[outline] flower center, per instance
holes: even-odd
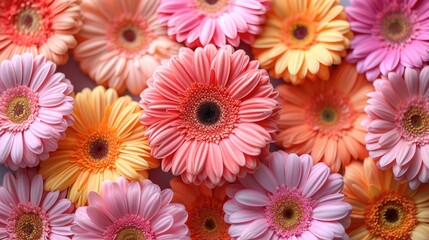
[[[187,139],[195,139],[203,141],[217,142],[226,137],[232,132],[238,119],[237,113],[239,108],[240,101],[231,98],[226,88],[222,86],[197,83],[193,83],[186,91],[185,95],[179,99],[179,109],[181,118],[184,120],[184,127],[181,132],[185,134]]]
[[[191,208],[187,209],[189,216],[187,223],[188,228],[189,227],[192,240],[193,239],[225,239],[229,236],[228,231],[229,225],[224,221],[223,202],[220,201],[213,198],[203,197]]]
[[[21,86],[16,87],[8,89],[0,94],[0,126],[11,131],[22,131],[26,130],[35,119],[38,114],[38,98],[36,94],[32,90],[26,86]]]
[[[284,238],[289,238],[293,236],[299,236],[309,228],[312,217],[312,204],[311,200],[303,196],[301,192],[297,189],[289,189],[283,186],[276,188],[276,192],[270,195],[270,202],[265,209],[264,214],[270,228],[274,230],[278,235]]]
[[[401,43],[406,41],[412,35],[413,29],[412,25],[408,17],[401,13],[389,13],[382,18],[380,25],[381,30],[381,34],[384,39],[392,43]]]
[[[115,135],[114,131],[109,130],[98,127],[94,127],[90,128],[80,136],[75,138],[79,140],[77,141],[75,148],[75,156],[71,158],[71,162],[76,165],[85,170],[89,170],[93,172],[98,172],[103,171],[114,167],[114,164],[118,157],[121,144]]]
[[[133,214],[127,214],[117,220],[109,226],[107,228],[104,233],[104,239],[107,240],[155,240],[155,235],[150,226],[150,222],[142,218],[141,216]]]
[[[143,232],[139,229],[135,227],[126,227],[121,230],[120,230],[115,238],[115,240],[145,240],[144,232]]]
[[[411,199],[406,196],[396,192],[390,192],[382,195],[370,203],[365,211],[366,216],[365,219],[365,223],[371,235],[381,237],[379,238],[394,239],[410,239],[410,235],[417,224],[417,209],[415,204],[412,199]]]
[[[210,15],[219,15],[223,13],[225,9],[225,7],[229,4],[229,0],[195,0],[196,6],[203,12]]]
[[[411,107],[405,112],[402,122],[403,120],[403,126],[405,130],[415,136],[419,136],[427,134],[429,130],[429,113],[424,110],[423,108],[419,107]]]
[[[298,40],[302,40],[306,38],[308,34],[308,30],[306,26],[304,25],[297,25],[293,27],[292,33],[293,37]]]
[[[7,112],[7,114],[10,120],[15,123],[21,123],[28,119],[31,113],[31,106],[29,100],[24,96],[18,96],[13,99],[8,105]]]
[[[321,121],[328,124],[331,123],[335,122],[336,118],[336,114],[335,110],[329,107],[325,107],[321,112]]]
[[[41,20],[42,18],[40,14],[35,9],[31,8],[28,8],[23,10],[17,15],[16,20],[16,26],[19,31],[29,33],[36,32],[40,29],[41,25]]]
[[[106,140],[102,139],[97,139],[90,143],[88,151],[89,151],[89,155],[94,159],[98,160],[102,159],[108,155],[108,144]]]
[[[25,213],[20,216],[17,221],[16,226],[16,231],[17,239],[33,240],[37,240],[40,239],[43,233],[43,223],[39,215],[31,213]]]
[[[320,93],[310,100],[306,108],[306,114],[308,123],[312,128],[313,130],[331,137],[336,136],[340,136],[343,130],[346,130],[352,127],[355,120],[357,116],[355,112],[348,104],[347,100],[337,93],[333,91],[328,91],[326,92]]]
[[[197,113],[196,113],[198,121],[203,124],[206,125],[212,125],[217,123],[221,116],[221,110],[219,106],[216,102],[203,102],[197,109]]]
[[[127,29],[122,32],[122,36],[126,41],[130,42],[134,42],[136,40],[137,36],[136,32],[132,29]]]

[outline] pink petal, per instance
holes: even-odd
[[[269,199],[266,194],[264,194],[258,191],[247,189],[243,189],[245,190],[238,191],[234,197],[236,201],[244,205],[252,207],[262,207],[267,206],[270,200]]]

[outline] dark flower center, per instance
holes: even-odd
[[[205,0],[206,3],[212,5],[216,4],[219,0]]]
[[[133,42],[135,41],[137,37],[136,32],[131,29],[126,29],[128,30],[123,31],[122,35],[125,40],[129,42]]]
[[[16,224],[16,229],[15,231],[18,239],[34,240],[38,239],[42,236],[43,230],[43,224],[41,219],[39,215],[31,213],[25,213],[19,217]]]
[[[97,139],[92,142],[91,143],[89,147],[89,154],[93,159],[98,160],[102,159],[108,155],[109,150],[107,141],[103,139]]]
[[[126,227],[119,231],[116,237],[115,236],[115,240],[144,240],[146,239],[145,235],[141,230],[136,227],[130,226],[132,227]]]
[[[288,207],[284,209],[283,208],[282,215],[285,220],[289,220],[293,218],[295,214],[294,210],[292,208]]]
[[[29,118],[30,117],[31,109],[30,103],[28,99],[24,96],[18,96],[13,99],[8,105],[7,110],[7,115],[11,121],[18,124],[23,122]]]
[[[388,41],[392,43],[401,43],[407,40],[411,36],[412,32],[412,26],[407,16],[401,13],[390,13],[383,17],[381,21],[381,35]]]
[[[293,33],[294,38],[296,38],[298,40],[302,40],[306,38],[308,34],[308,30],[306,26],[302,25],[297,25],[293,30],[292,35]]]
[[[216,223],[214,219],[212,218],[207,218],[204,222],[204,228],[208,231],[212,231],[216,229]]]
[[[212,125],[217,123],[221,116],[221,110],[219,106],[216,102],[203,102],[197,109],[197,118],[199,122],[205,125]]]
[[[399,217],[399,213],[397,209],[393,208],[389,208],[385,211],[384,216],[384,218],[387,222],[392,223],[394,223],[398,221]]]
[[[336,111],[335,113],[334,109],[327,107],[328,108],[324,108],[321,113],[321,120],[325,123],[331,123],[335,121],[336,117]]]

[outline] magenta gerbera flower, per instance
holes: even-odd
[[[0,66],[0,163],[14,169],[19,167],[36,166],[40,160],[45,160],[49,155],[48,153],[57,149],[57,142],[64,136],[66,128],[73,123],[73,119],[71,115],[74,100],[71,96],[67,96],[72,92],[73,87],[68,79],[61,73],[55,73],[56,65],[50,61],[46,61],[45,56],[39,56],[35,58],[30,54],[16,55],[10,60],[3,61]]]
[[[346,9],[349,19],[352,31],[355,31],[355,36],[351,43],[352,52],[348,55],[348,59],[357,63],[357,70],[361,73],[366,73],[368,80],[373,81],[381,74],[386,75],[389,71],[394,71],[402,74],[405,67],[413,68],[422,66],[424,62],[429,61],[429,19],[427,14],[429,10],[429,1],[423,0],[369,0],[365,1],[357,0],[350,0],[351,5]]]
[[[395,178],[400,178],[404,177],[410,181],[410,187],[414,189],[418,186],[420,182],[429,182],[429,162],[427,158],[429,153],[429,65],[419,70],[406,68],[404,78],[397,73],[392,72],[385,78],[374,81],[375,91],[369,94],[368,106],[364,109],[369,117],[364,121],[364,125],[367,127],[366,146],[371,157],[378,160],[378,166],[384,170],[392,167]]]
[[[233,182],[238,174],[243,174],[248,171],[253,171],[258,166],[259,156],[272,140],[277,128],[274,120],[278,115],[279,105],[276,99],[278,92],[273,87],[265,70],[258,69],[258,61],[250,61],[243,50],[234,51],[231,46],[224,46],[218,50],[211,44],[203,48],[198,48],[194,51],[184,47],[177,57],[173,57],[167,65],[158,68],[153,77],[148,83],[148,88],[141,95],[140,105],[144,110],[141,120],[143,124],[148,126],[147,132],[153,156],[162,160],[162,170],[167,171],[172,170],[173,175],[181,175],[183,180],[187,183],[193,182],[197,184],[203,182],[210,187],[221,184],[226,181]]]
[[[237,47],[241,41],[249,44],[253,43],[255,36],[261,32],[261,26],[265,21],[265,15],[270,5],[271,0],[173,0],[162,0],[158,8],[159,18],[161,23],[168,27],[168,33],[170,37],[174,38],[179,42],[184,42],[188,47],[204,46],[210,43],[217,45],[219,47],[229,44]]]
[[[226,222],[231,224],[229,233],[233,239],[267,239],[300,239],[304,240],[313,239],[348,239],[345,230],[349,223],[348,217],[352,206],[344,201],[344,197],[341,193],[343,186],[342,176],[336,173],[331,174],[328,166],[323,163],[318,163],[313,166],[311,156],[305,154],[299,157],[295,154],[289,154],[279,151],[271,154],[268,158],[268,165],[261,165],[261,168],[252,175],[248,175],[244,178],[238,179],[239,183],[228,186],[226,192],[231,199],[224,204],[225,218]]]
[[[93,239],[116,240],[141,239],[148,240],[162,239],[179,240],[190,240],[189,236],[189,231],[186,225],[188,215],[183,205],[176,203],[170,203],[174,193],[169,189],[161,190],[158,185],[154,184],[147,179],[140,183],[136,181],[128,182],[125,178],[121,177],[115,182],[107,181],[103,182],[101,195],[93,191],[88,194],[88,206],[79,207],[76,211],[75,223],[71,229],[76,239]]]
[[[3,186],[0,186],[0,239],[20,240],[53,239],[51,240],[62,239],[71,239],[71,233],[70,228],[74,218],[73,212],[74,208],[70,201],[66,198],[66,192],[52,191],[48,192],[44,190],[44,186],[42,178],[34,169],[25,170],[21,169],[15,174],[8,172],[3,179]]]

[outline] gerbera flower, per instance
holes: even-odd
[[[374,83],[375,91],[369,94],[368,106],[364,109],[369,117],[364,122],[368,132],[366,136],[366,146],[371,157],[378,160],[378,166],[384,170],[392,167],[395,178],[400,178],[404,177],[410,181],[410,185],[413,189],[421,182],[429,182],[429,163],[426,158],[429,154],[429,66],[425,66],[422,70],[410,69],[405,70],[404,78],[398,73],[390,72],[386,78],[376,80]]]
[[[28,53],[23,55],[16,55],[10,60],[4,60],[0,65],[0,150],[0,163],[5,165],[15,170],[19,167],[32,167],[38,165],[40,160],[44,160],[49,157],[49,153],[57,149],[57,142],[64,137],[65,131],[69,125],[73,124],[73,118],[71,115],[74,99],[68,95],[73,91],[73,87],[68,79],[61,73],[55,73],[56,65],[50,61],[46,61],[45,57],[40,55],[35,58]]]
[[[189,236],[189,231],[185,223],[187,219],[187,212],[182,204],[170,203],[174,193],[169,189],[161,190],[159,186],[146,179],[141,183],[134,181],[130,183],[124,178],[120,177],[116,182],[106,181],[102,184],[102,193],[100,194],[93,191],[89,193],[89,205],[77,209],[76,214],[75,223],[71,229],[76,239],[93,239],[116,240],[139,239],[151,240],[160,239],[190,240]]]
[[[82,25],[81,18],[80,0],[2,0],[0,3],[0,61],[12,58],[13,55],[29,52],[35,55],[43,54],[47,59],[59,64],[65,64],[68,59],[68,50],[74,48],[77,44],[75,37],[73,35],[79,31]]]
[[[336,173],[331,174],[329,168],[324,163],[318,163],[313,166],[311,157],[305,154],[299,157],[295,154],[289,154],[279,151],[271,154],[267,159],[268,165],[263,164],[254,174],[238,179],[238,183],[229,186],[226,190],[227,195],[232,199],[227,201],[224,206],[226,222],[232,224],[228,232],[233,239],[300,239],[304,240],[311,239],[346,239],[345,228],[347,226],[347,219],[351,208],[350,204],[344,202],[344,196],[340,192],[343,186],[342,176]]]
[[[349,164],[351,160],[362,159],[368,156],[365,146],[365,127],[361,126],[361,121],[367,116],[364,111],[365,104],[368,98],[366,94],[373,90],[372,84],[368,83],[364,76],[356,72],[354,65],[343,62],[334,72],[328,81],[306,82],[301,86],[282,85],[277,88],[280,93],[279,100],[283,107],[279,122],[279,132],[277,138],[277,144],[291,152],[302,154],[306,153],[311,154],[315,162],[323,161],[329,166],[333,172],[338,172],[340,168]]]
[[[85,89],[76,95],[76,100],[74,112],[75,124],[67,130],[65,139],[59,142],[59,149],[41,164],[39,172],[46,179],[45,190],[63,190],[69,188],[68,198],[79,207],[87,203],[87,194],[92,190],[100,193],[102,181],[107,180],[115,180],[120,176],[141,181],[149,176],[147,170],[158,166],[158,162],[150,156],[150,149],[145,133],[146,127],[138,123],[141,111],[137,103],[128,96],[118,98],[117,93],[112,89],[106,90],[100,86],[93,90]]]
[[[52,191],[50,192],[44,191],[43,181],[41,176],[37,174],[36,170],[33,169],[29,170],[20,170],[15,174],[9,172],[4,175],[3,182],[3,186],[0,186],[0,238],[4,239],[19,240],[23,239],[27,240],[46,239],[71,239],[71,234],[70,230],[74,217],[73,213],[74,208],[70,201],[65,198],[67,192]]]
[[[217,50],[214,45],[209,44],[204,48],[197,48],[194,52],[187,48],[183,48],[179,55],[172,58],[167,65],[158,68],[150,82],[148,89],[142,92],[140,104],[144,111],[141,119],[142,123],[148,126],[148,133],[153,156],[162,160],[162,170],[167,171],[171,170],[174,175],[182,174],[182,179],[187,183],[193,182],[197,184],[204,182],[211,187],[215,185],[220,185],[225,181],[234,182],[237,174],[243,174],[248,170],[252,171],[258,166],[261,150],[266,148],[272,140],[277,128],[275,121],[279,108],[278,103],[275,99],[278,93],[273,88],[265,70],[258,69],[258,61],[250,61],[243,50],[234,51],[231,46],[225,46]]]
[[[355,37],[351,43],[352,52],[347,56],[350,61],[357,62],[357,68],[360,73],[366,73],[368,80],[373,81],[381,74],[386,75],[391,71],[397,72],[403,74],[405,67],[422,67],[423,63],[429,61],[429,18],[425,15],[429,10],[429,2],[424,0],[405,0],[401,1],[381,0],[370,0],[366,1],[354,0],[350,0],[350,6],[346,9],[351,26],[351,30],[355,32]]]
[[[363,163],[359,162],[354,162],[345,168],[344,182],[345,184],[343,192],[347,201],[352,205],[351,224],[347,231],[352,240],[371,239],[390,239],[394,240],[411,239],[427,239],[427,235],[429,228],[429,221],[428,217],[429,211],[427,207],[429,203],[429,184],[422,185],[414,190],[409,189],[407,182],[397,182],[390,171],[382,171],[377,168],[375,162],[370,158],[366,158]]]
[[[335,0],[273,0],[272,10],[267,15],[267,20],[262,32],[257,38],[252,46],[256,59],[260,61],[262,67],[269,69],[271,74],[276,77],[281,77],[286,81],[295,84],[301,83],[307,77],[314,78],[315,76],[326,81],[329,77],[329,66],[341,63],[341,57],[346,56],[346,50],[349,45],[349,39],[351,36],[349,23],[346,20],[346,16],[341,5]]]
[[[230,240],[231,238],[228,233],[229,224],[225,223],[224,218],[223,204],[225,203],[227,199],[225,191],[227,184],[211,189],[202,184],[198,186],[193,184],[185,184],[178,178],[174,178],[169,182],[174,194],[172,202],[180,203],[184,205],[188,214],[188,219],[186,223],[190,230],[190,237],[194,240]]]
[[[226,0],[178,0],[174,1],[168,0],[161,0],[158,10],[160,22],[164,25],[168,27],[168,35],[179,42],[183,42],[189,47],[205,46],[210,43],[214,44],[219,47],[229,44],[236,47],[238,46],[241,40],[246,43],[251,44],[254,40],[256,35],[261,32],[261,26],[265,21],[265,15],[270,5],[271,0],[236,0],[232,1]]]
[[[181,45],[169,39],[165,29],[158,24],[156,9],[159,4],[159,0],[145,0],[141,1],[133,0],[85,0],[82,4],[84,23],[82,30],[78,33],[79,45],[74,51],[76,60],[80,62],[81,69],[88,74],[98,84],[108,86],[122,93],[126,88],[133,94],[138,95],[146,86],[146,80],[151,77],[156,67],[177,53]]]

